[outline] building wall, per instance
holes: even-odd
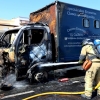
[[[14,27],[12,26],[6,26],[0,25],[0,29],[1,31],[5,31],[9,29],[12,29]]]
[[[29,23],[29,18],[23,17],[19,17],[17,18],[13,18],[12,21],[14,21],[14,24],[19,26],[22,25]]]
[[[18,26],[16,25],[12,24],[15,22],[11,20],[8,20],[0,19],[0,31],[5,31],[12,28]]]
[[[21,26],[29,22],[29,19],[24,17],[17,17],[19,18],[14,18],[10,20],[8,20],[0,19],[0,31],[5,31],[12,28],[16,27]]]

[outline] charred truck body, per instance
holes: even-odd
[[[22,77],[24,76],[29,78],[31,83],[34,79],[38,81],[45,79],[47,79],[48,75],[48,71],[65,68],[70,69],[80,67],[78,63],[75,61],[78,61],[80,53],[81,47],[81,43],[84,38],[89,38],[91,39],[100,38],[100,11],[95,10],[70,4],[65,3],[57,1],[57,2],[51,4],[37,11],[30,14],[30,21],[31,23],[24,26],[19,30],[13,43],[10,49],[10,55],[11,53],[15,54],[14,56],[16,79],[18,80]]]
[[[81,47],[81,41],[85,38],[90,38],[94,39],[95,38],[99,38],[100,36],[100,11],[95,10],[79,6],[74,5],[61,2],[55,2],[57,3],[53,3],[35,12],[30,13],[30,22],[43,22],[48,24],[51,32],[55,37],[56,42],[57,54],[57,61],[59,62],[76,61],[78,60],[79,55]]]
[[[75,5],[69,4],[62,2],[58,1],[56,2],[51,4],[35,12],[30,13],[30,22],[40,22],[47,23],[50,29],[50,33],[54,36],[55,40],[55,45],[52,45],[52,49],[53,57],[55,63],[45,64],[40,65],[39,68],[55,69],[64,68],[64,67],[69,69],[74,68],[76,68],[78,64],[76,63],[73,62],[77,61],[78,61],[81,49],[81,43],[83,39],[88,38],[93,39],[100,38],[100,11],[88,8]],[[68,62],[72,62],[74,63],[66,63]],[[65,63],[62,63],[63,62]],[[65,66],[62,66],[63,65]]]

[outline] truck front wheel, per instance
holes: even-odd
[[[39,72],[35,72],[32,76],[32,78],[30,78],[30,83],[34,82],[33,81],[33,80],[37,82],[46,82],[48,79],[48,73],[43,71]]]

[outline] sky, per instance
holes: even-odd
[[[30,13],[38,10],[41,8],[42,8],[49,4],[53,2],[55,2],[55,0],[0,0],[0,19],[5,19],[9,20],[13,18],[16,18],[20,16],[22,17],[26,17],[29,18]],[[58,0],[60,1],[68,3],[77,5],[89,8],[100,10],[100,0]]]

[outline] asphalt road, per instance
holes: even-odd
[[[50,80],[48,82],[42,83],[33,83],[31,86],[27,80],[18,81],[18,82],[15,81],[15,77],[14,75],[10,75],[6,80],[9,80],[9,83],[13,84],[13,88],[8,90],[0,90],[0,96],[2,100],[21,100],[30,96],[32,96],[36,94],[47,92],[75,92],[84,91],[84,78],[85,72],[80,70],[73,70],[69,71],[60,73],[59,72],[55,72],[55,74],[50,76]],[[73,94],[67,95],[61,95],[54,94],[50,95],[42,96],[31,99],[29,100],[87,100],[83,98],[79,95],[71,95]],[[100,100],[100,98],[96,96],[96,92],[93,93],[93,99],[91,100]],[[68,78],[68,81],[63,82],[59,82],[59,78],[60,79],[63,78]]]

